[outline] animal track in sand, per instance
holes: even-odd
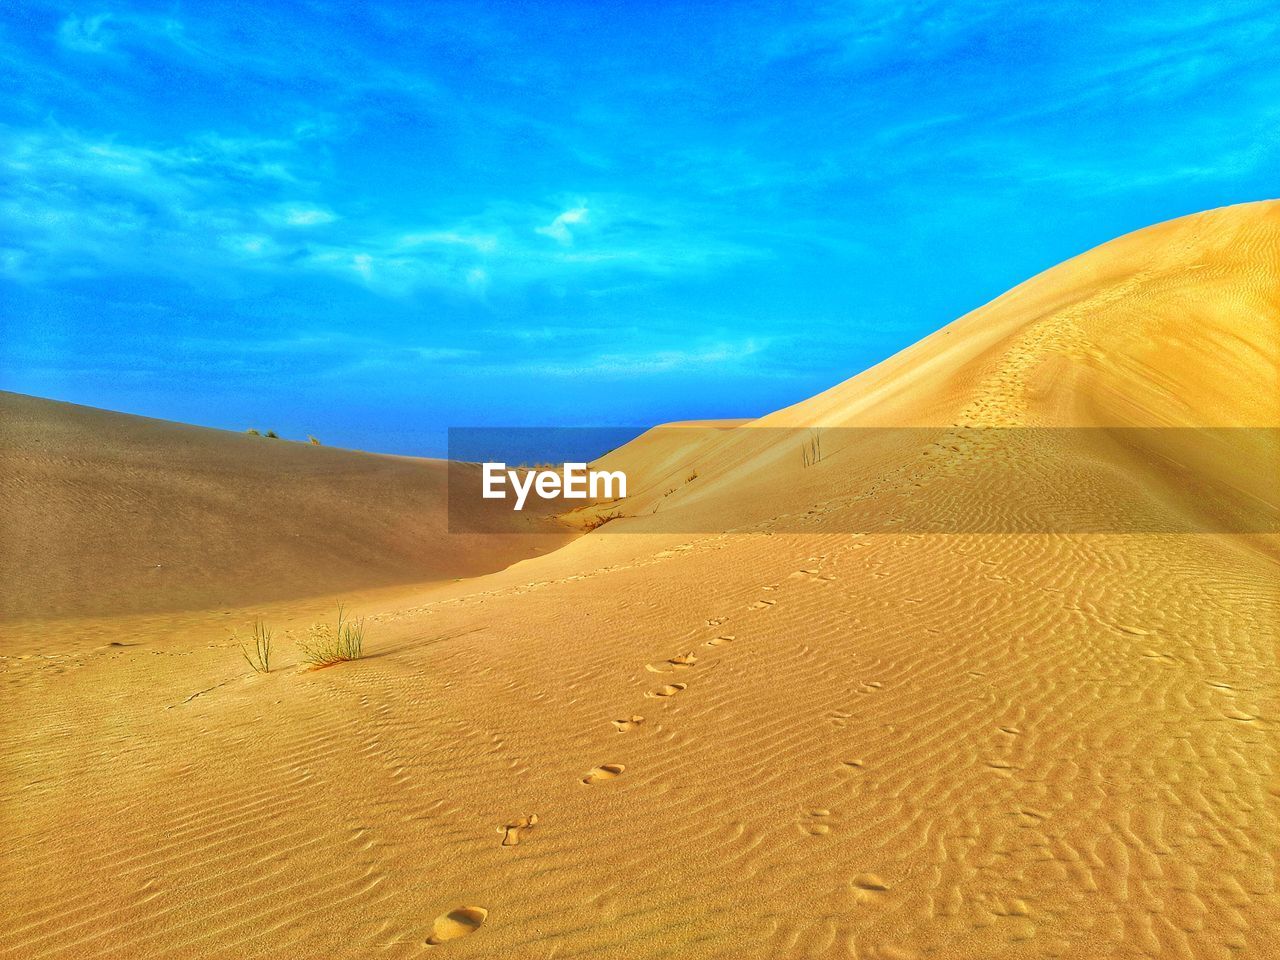
[[[736,639],[736,635],[721,635],[706,641],[704,645],[713,647],[723,645],[731,642]]]
[[[514,846],[519,844],[522,832],[535,826],[539,820],[535,813],[517,819],[503,826],[504,835],[501,846]]]
[[[590,785],[614,779],[623,773],[626,768],[620,764],[602,764],[602,765],[590,771],[582,780],[583,784]]]
[[[611,722],[619,732],[625,732],[645,722],[643,716],[633,715],[631,717],[623,719],[616,719]]]
[[[433,931],[426,941],[427,945],[438,945],[471,934],[480,928],[487,918],[488,912],[487,908],[472,906],[464,906],[452,910],[436,918],[433,923]]]
[[[665,698],[673,696],[687,688],[687,684],[677,683],[675,684],[668,684],[654,690],[647,692],[646,696],[652,698]]]

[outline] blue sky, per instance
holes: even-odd
[[[1200,209],[1277,195],[1280,171],[1280,15],[1271,3],[677,3],[51,4],[15,1],[0,11],[0,387],[232,430],[253,426],[348,446],[407,453],[441,453],[447,425],[641,425],[678,418],[756,415],[806,397],[863,369],[1042,269],[1123,232]]]

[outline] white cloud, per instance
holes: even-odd
[[[548,236],[563,244],[571,244],[574,238],[569,226],[586,223],[589,218],[589,209],[585,206],[579,206],[565,211],[558,215],[547,226],[536,228],[538,234]]]
[[[57,34],[58,43],[65,49],[81,53],[112,54],[130,46],[153,47],[163,44],[186,50],[192,49],[185,38],[183,23],[170,17],[154,16],[131,12],[105,13],[89,16],[70,15],[59,24]]]
[[[94,16],[82,18],[72,14],[58,26],[58,42],[65,48],[81,52],[101,53],[110,47],[110,36],[104,28],[110,19],[110,14],[103,13]]]
[[[330,223],[337,219],[336,215],[325,209],[315,208],[293,207],[284,211],[284,221],[286,225],[303,227],[320,225]]]
[[[367,281],[372,278],[373,259],[368,253],[357,253],[351,259],[351,267]]]
[[[407,247],[426,245],[458,246],[467,247],[481,253],[491,253],[499,246],[496,236],[485,234],[467,234],[451,230],[409,234],[402,237],[400,243]]]
[[[731,368],[741,360],[764,351],[768,345],[768,339],[749,338],[741,341],[709,343],[689,349],[678,349],[628,353],[608,353],[577,359],[571,362],[533,364],[528,367],[529,372],[551,376],[576,377],[586,375],[615,375],[628,377],[697,369],[720,368]]]

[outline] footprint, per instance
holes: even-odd
[[[655,673],[669,673],[675,670],[694,666],[698,660],[694,653],[690,652],[667,659],[668,660],[646,664],[646,670]]]
[[[521,817],[507,824],[501,829],[505,831],[501,846],[514,846],[520,843],[521,832],[535,826],[539,820],[536,814]]]
[[[644,717],[636,715],[632,715],[631,717],[623,719],[616,719],[611,722],[619,732],[625,732],[643,723]]]
[[[824,582],[830,582],[835,580],[834,576],[827,574],[823,574],[820,569],[814,568],[805,568],[788,575],[788,579],[799,579],[816,580]]]
[[[625,768],[622,764],[604,764],[589,772],[583,779],[582,783],[589,785],[606,781],[616,778],[624,772]]]
[[[858,900],[866,902],[889,890],[889,886],[880,878],[876,875],[871,873],[863,873],[855,876],[849,883]]]
[[[1225,711],[1224,715],[1230,719],[1241,722],[1252,722],[1258,720],[1257,716],[1234,708],[1229,710]]]
[[[714,647],[730,643],[736,639],[736,635],[721,635],[706,641],[705,645]]]
[[[808,811],[807,816],[796,824],[801,831],[812,836],[824,836],[830,833],[832,825],[824,821],[832,815],[830,809],[820,808]]]
[[[673,684],[668,684],[646,693],[646,697],[655,698],[665,698],[673,696],[687,688],[687,685],[682,683],[677,683]]]
[[[850,759],[842,761],[843,766],[847,769],[861,769],[865,767],[865,761],[858,759]]]
[[[472,906],[464,906],[452,910],[436,918],[433,923],[433,931],[426,941],[427,945],[436,945],[468,935],[478,930],[487,918],[488,912],[487,908]]]

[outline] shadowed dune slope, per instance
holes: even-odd
[[[562,532],[539,536],[449,537],[445,528],[446,462],[384,456],[190,426],[0,392],[0,594],[0,617],[39,617],[206,608],[390,584],[468,576],[494,570],[566,540]],[[506,510],[500,516],[509,527],[539,523]]]

